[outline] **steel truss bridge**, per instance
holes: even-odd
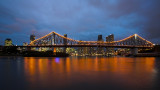
[[[121,40],[109,42],[101,41],[82,41],[76,40],[69,38],[66,36],[65,35],[63,36],[55,32],[52,32],[48,34],[31,42],[27,47],[107,47],[124,48],[152,48],[154,46],[153,43],[150,42],[136,34],[130,36]]]

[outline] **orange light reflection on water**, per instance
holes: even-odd
[[[94,84],[99,83],[111,81],[117,84],[129,86],[133,86],[135,85],[141,87],[141,84],[145,85],[149,85],[149,84],[152,80],[152,76],[154,76],[154,70],[155,58],[149,57],[151,58],[135,58],[117,57],[113,57],[109,58],[105,57],[78,57],[58,58],[39,58],[27,57],[25,58],[24,59],[25,74],[28,78],[28,81],[32,83],[34,85],[36,85],[36,82],[40,82],[43,87],[52,86],[56,87],[60,87],[61,86],[66,87],[74,82],[86,82]]]

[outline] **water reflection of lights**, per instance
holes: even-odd
[[[133,86],[139,84],[139,87],[143,82],[143,85],[147,85],[151,82],[150,81],[148,82],[146,81],[151,80],[155,77],[156,71],[157,70],[154,70],[154,63],[155,58],[139,58],[113,57],[114,58],[90,57],[80,58],[75,57],[71,57],[67,58],[26,58],[24,59],[25,65],[25,73],[28,78],[28,81],[34,84],[35,84],[40,81],[42,81],[40,83],[45,86],[52,86],[53,84],[58,85],[65,85],[70,84],[70,79],[74,82],[83,80],[81,78],[85,77],[92,81],[92,80],[97,79],[105,82],[108,80],[116,81],[116,83],[120,84],[125,83],[125,85],[129,86]],[[133,77],[135,78],[130,78]]]
[[[55,62],[58,63],[60,62],[60,59],[59,58],[55,58]]]

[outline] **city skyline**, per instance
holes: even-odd
[[[82,40],[86,41],[91,40],[96,41],[98,35],[102,34],[104,38],[110,34],[115,34],[115,40],[119,40],[129,36],[136,33],[150,41],[154,43],[159,44],[160,42],[158,41],[160,37],[159,34],[160,24],[159,20],[160,14],[159,7],[160,1],[156,0],[149,1],[141,0],[142,1],[136,0],[120,0],[122,1],[116,0],[60,0],[38,0],[38,2],[35,0],[34,1],[30,0],[25,1],[21,0],[15,0],[14,2],[9,0],[2,0],[0,3],[0,45],[4,45],[4,41],[6,38],[10,38],[13,40],[13,44],[17,44],[19,45],[25,42],[29,42],[29,38],[30,34],[35,34],[36,38],[43,36],[54,30],[56,32],[62,35],[67,34],[71,38],[78,40]]]

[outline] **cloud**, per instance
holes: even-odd
[[[31,19],[32,20],[27,20],[19,18],[15,18],[15,22],[10,24],[6,24],[0,23],[0,29],[4,29],[2,30],[1,31],[1,35],[2,33],[6,34],[19,33],[23,32],[23,33],[27,31],[24,30],[28,29],[27,32],[32,30],[32,29],[36,29],[35,28],[36,21]]]
[[[0,18],[3,18],[8,19],[6,18],[13,19],[15,17],[13,13],[14,13],[14,12],[7,8],[3,6],[0,6]]]
[[[147,0],[149,1],[143,0],[113,0],[116,2],[112,4],[109,3],[110,0],[88,0],[89,4],[90,5],[98,9],[103,11],[107,18],[112,18],[114,21],[115,19],[114,24],[119,20],[122,21],[117,24],[117,25],[123,27],[127,28],[125,29],[131,28],[135,30],[135,32],[137,27],[138,29],[138,31],[137,32],[146,37],[150,40],[156,38],[160,38],[159,34],[157,33],[160,33],[160,10],[159,12],[160,5],[159,7],[160,1],[158,0]],[[134,19],[131,23],[129,21],[133,19]],[[126,21],[126,24],[123,24],[124,21]],[[128,16],[133,16],[131,17],[127,18]]]
[[[0,33],[3,34],[1,33],[6,34],[11,34],[12,32],[0,29]]]
[[[68,34],[68,37],[80,40],[97,40],[98,34],[102,34],[104,37],[112,33],[115,34],[116,41],[117,40],[124,38],[132,34],[137,33],[143,37],[151,41],[156,41],[157,42],[156,38],[160,38],[159,34],[160,26],[160,12],[159,7],[160,9],[160,0],[125,0],[44,0],[14,0],[14,2],[7,0],[2,0],[0,3],[0,32],[5,34],[9,33],[16,37],[15,34],[24,34],[29,35],[28,36],[34,32],[38,38],[54,30],[56,32],[60,34]],[[27,38],[21,38],[25,40]],[[29,37],[28,40],[29,42]]]
[[[36,24],[36,21],[33,19],[25,19],[19,18],[15,18],[16,22],[23,24]]]

